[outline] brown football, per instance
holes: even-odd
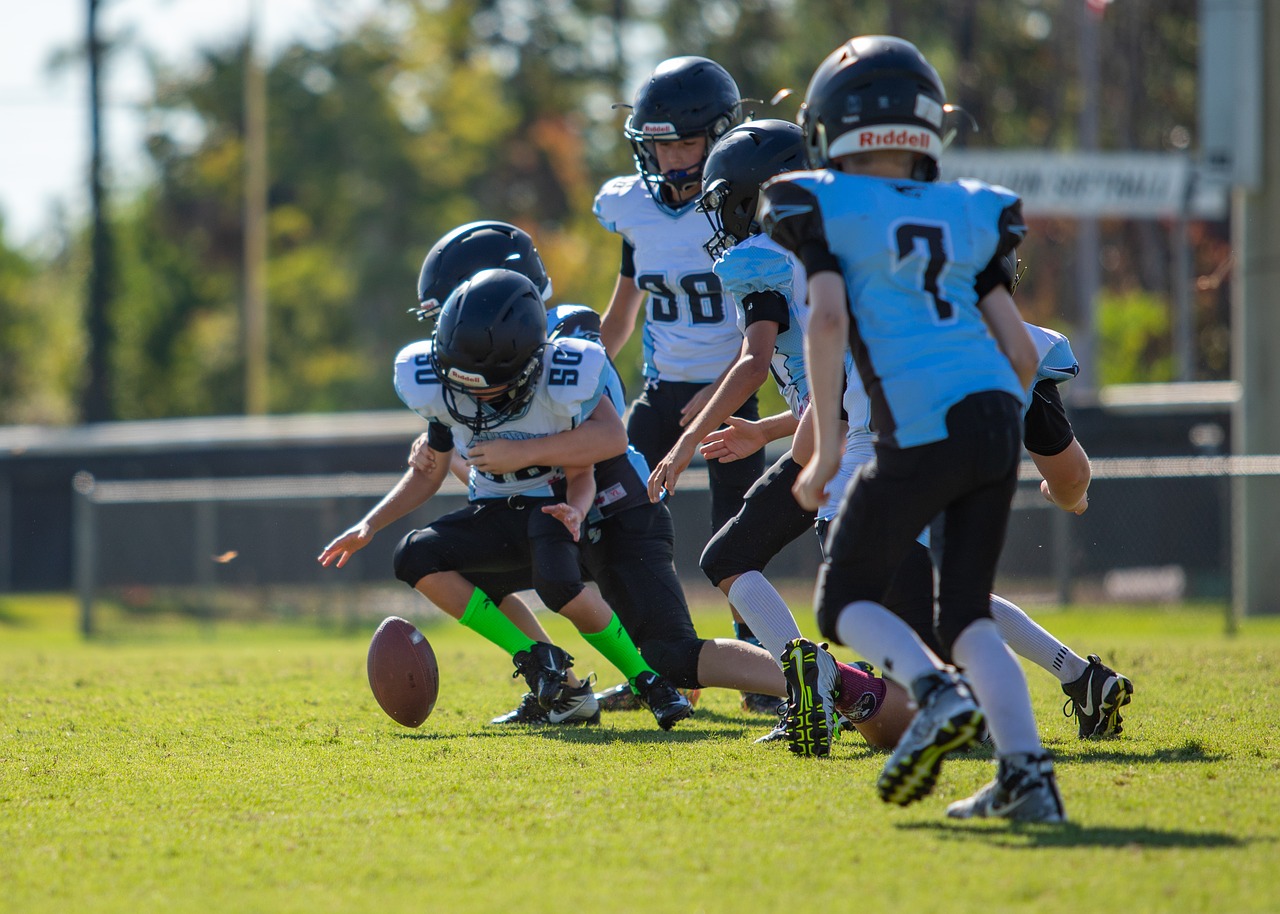
[[[425,637],[414,625],[402,618],[391,616],[384,620],[373,635],[368,651],[367,670],[371,690],[380,707],[395,721],[407,727],[418,727],[430,716],[438,697],[439,671],[434,651]]]

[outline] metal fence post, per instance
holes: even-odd
[[[75,474],[72,481],[73,492],[74,570],[76,589],[79,596],[81,632],[86,639],[91,638],[94,633],[93,608],[96,585],[96,539],[94,534],[95,518],[95,505],[93,497],[95,480],[92,474],[82,471]]]

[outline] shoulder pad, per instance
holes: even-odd
[[[604,392],[607,379],[608,358],[603,347],[592,341],[570,337],[560,337],[548,341],[543,356],[543,388],[555,411],[561,414],[584,418],[595,406]]]
[[[779,292],[789,300],[794,298],[793,288],[794,262],[791,255],[766,236],[753,236],[725,252],[714,266],[714,271],[721,280],[723,287],[740,301],[743,297],[754,292],[769,291]]]
[[[617,231],[616,225],[622,217],[625,199],[632,191],[639,180],[638,174],[613,178],[606,182],[597,194],[593,206],[593,212],[600,224],[609,231]]]
[[[763,230],[782,248],[798,254],[807,243],[818,242],[825,248],[827,246],[822,216],[817,197],[809,186],[811,179],[806,175],[781,175],[762,185],[763,204],[760,219]]]
[[[561,304],[547,311],[548,338],[575,337],[599,342],[601,330],[601,316],[591,308],[578,304]]]
[[[1071,348],[1068,338],[1059,332],[1026,322],[1027,329],[1036,347],[1038,358],[1037,379],[1048,379],[1060,382],[1070,380],[1079,374],[1079,364]]]
[[[397,394],[407,407],[425,418],[437,418],[451,425],[443,398],[442,386],[431,364],[432,344],[430,340],[423,340],[405,346],[396,356],[394,370],[394,383]]]

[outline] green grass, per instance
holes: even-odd
[[[1099,652],[1137,683],[1122,738],[1101,743],[1077,742],[1056,681],[1034,668],[1027,673],[1046,742],[1055,753],[1071,823],[1058,827],[948,822],[943,807],[991,778],[991,757],[977,754],[948,761],[935,794],[905,810],[882,805],[872,787],[885,756],[846,736],[827,760],[799,760],[780,747],[751,744],[771,721],[738,711],[734,694],[704,691],[696,718],[662,734],[645,712],[613,714],[595,729],[500,730],[482,723],[519,699],[506,659],[452,622],[424,625],[442,663],[443,692],[434,714],[420,730],[405,730],[381,714],[368,692],[363,666],[367,635],[328,638],[297,628],[197,628],[192,636],[85,644],[76,639],[70,599],[0,600],[0,911],[255,912],[746,912],[784,909],[908,912],[1258,912],[1280,910],[1280,619],[1247,620],[1236,638],[1224,636],[1220,608],[1076,610],[1038,616],[1081,652]],[[607,683],[614,681],[601,659],[551,617],[551,632]],[[724,610],[711,606],[696,619],[706,633],[727,631]]]

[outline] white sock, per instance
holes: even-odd
[[[1043,751],[1033,713],[1026,682],[1021,666],[1002,638],[994,622],[986,619],[979,619],[965,628],[953,645],[952,652],[956,662],[963,670],[987,719],[987,724],[999,755],[1018,753],[1038,754]]]
[[[730,587],[728,595],[730,602],[775,662],[780,664],[780,658],[788,642],[802,636],[795,620],[784,600],[768,580],[759,571],[749,571],[739,576]]]
[[[941,662],[904,621],[881,605],[870,601],[855,601],[844,608],[837,620],[836,630],[841,642],[878,667],[886,677],[909,689],[910,683],[921,676],[941,668]]]
[[[1001,636],[1014,652],[1053,674],[1064,684],[1074,681],[1080,677],[1087,668],[1087,662],[1072,651],[1049,632],[1031,619],[1021,608],[999,596],[992,594],[990,600],[990,610]]]

